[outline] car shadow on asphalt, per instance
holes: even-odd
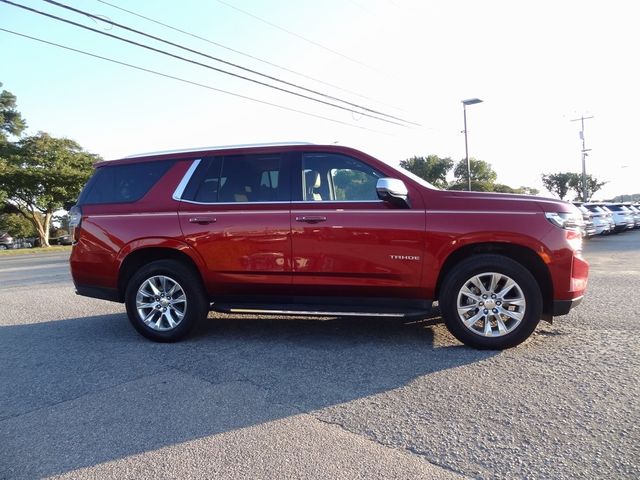
[[[157,344],[143,338],[134,331],[123,313],[23,325],[0,327],[3,386],[0,399],[0,477],[38,477],[59,474],[193,440],[340,405],[398,389],[425,376],[488,359],[499,352],[473,350],[454,341],[442,326],[426,327],[421,323],[392,320],[340,318],[325,320],[267,318],[211,314],[187,340],[172,344]]]

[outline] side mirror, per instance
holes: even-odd
[[[408,189],[402,180],[391,178],[380,178],[377,182],[376,189],[378,197],[382,200],[404,208],[410,208],[408,197]]]

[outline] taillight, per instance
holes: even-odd
[[[544,215],[551,223],[565,231],[565,236],[570,247],[576,254],[580,254],[582,249],[582,237],[581,226],[583,225],[581,216],[579,216],[577,212],[548,212]]]
[[[81,223],[82,216],[82,212],[80,206],[73,206],[69,211],[69,222],[70,234],[73,240],[73,243],[76,243],[79,239]]]
[[[566,212],[546,212],[545,216],[551,223],[560,228],[567,230],[571,230],[578,231],[583,223],[582,216],[576,213]]]

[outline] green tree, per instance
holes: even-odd
[[[430,155],[425,158],[415,156],[400,162],[401,167],[411,172],[427,181],[438,188],[447,188],[448,183],[446,178],[454,163],[451,158],[441,158],[436,155]]]
[[[41,132],[36,135],[23,138],[14,144],[7,144],[0,155],[0,190],[4,190],[6,202],[14,206],[17,212],[31,221],[37,231],[42,246],[49,246],[48,238],[53,213],[62,208],[65,204],[76,199],[92,172],[92,165],[99,157],[85,151],[74,141],[62,138],[55,138],[45,133]]]
[[[603,182],[598,181],[598,179],[589,174],[586,175],[586,195],[583,195],[584,190],[582,180],[582,174],[572,173],[569,181],[569,185],[577,194],[576,200],[582,201],[585,197],[588,202],[595,193],[603,187],[607,182],[603,181]]]
[[[471,174],[471,189],[474,191],[492,191],[497,178],[497,174],[488,162],[471,158],[469,158]],[[466,160],[464,159],[458,162],[454,168],[455,183],[450,188],[454,190],[466,190],[468,187],[468,179],[469,179]]]
[[[21,215],[14,213],[6,213],[4,214],[0,214],[0,232],[7,232],[12,236],[18,238],[32,237],[37,236],[37,232],[32,222],[31,222]]]
[[[376,185],[376,178],[361,171],[348,169],[339,169],[333,173],[333,181],[335,188],[335,192],[336,200],[377,200]]]
[[[520,193],[518,190],[504,184],[494,183],[491,191],[495,192],[504,193]]]
[[[520,187],[516,189],[516,193],[530,195],[536,196],[534,195],[539,195],[540,191],[538,189],[530,187],[522,186],[520,186]]]
[[[16,109],[16,97],[11,93],[3,89],[0,93],[0,143],[4,143],[7,139],[7,135],[19,136],[26,127],[26,123],[19,112]],[[0,81],[0,87],[2,87],[2,83]]]
[[[541,176],[543,185],[547,190],[556,195],[562,200],[567,196],[572,187],[570,183],[576,174],[569,172],[557,172],[559,173],[543,174]]]
[[[493,191],[494,185],[486,182],[479,182],[472,180],[471,185],[471,191],[478,192],[489,192]],[[449,185],[448,188],[450,190],[464,191],[468,190],[468,184],[466,181],[462,183],[460,182],[455,182]]]

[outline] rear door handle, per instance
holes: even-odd
[[[296,221],[301,222],[303,222],[313,224],[323,222],[327,220],[328,219],[324,216],[303,216],[299,217],[296,217]]]
[[[214,223],[217,221],[216,218],[204,217],[192,217],[188,219],[189,223],[191,223],[203,225]]]

